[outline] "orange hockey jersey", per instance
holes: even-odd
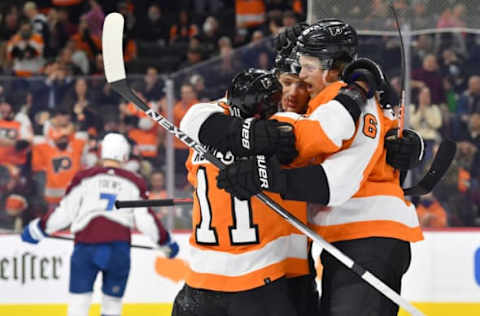
[[[77,132],[70,142],[68,146],[65,150],[61,150],[51,141],[44,137],[38,136],[34,138],[34,142],[32,154],[32,169],[37,172],[42,171],[46,172],[45,198],[47,202],[55,204],[59,202],[64,195],[67,188],[76,173],[82,169],[82,165],[81,160],[83,155],[87,148],[86,143],[87,139],[87,135],[81,132]]]
[[[250,290],[285,276],[303,275],[308,273],[307,250],[307,238],[302,234],[293,231],[289,223],[256,198],[245,201],[238,200],[225,191],[217,188],[216,181],[218,169],[195,152],[191,151],[186,164],[188,171],[188,179],[195,189],[192,219],[193,230],[190,239],[190,265],[186,280],[187,285],[198,288],[228,292]],[[214,112],[225,112],[225,107],[220,103],[201,103],[193,106],[184,117],[179,128],[198,141],[198,132],[202,123]],[[283,201],[278,194],[267,194],[274,200],[301,220],[306,222],[306,202]],[[216,153],[216,156],[226,164],[231,164],[234,160],[233,155],[229,152],[225,154]]]
[[[355,125],[344,107],[333,99],[345,83],[338,82],[330,85],[310,101],[306,116],[301,116],[294,113],[277,113],[275,119],[293,123],[296,136],[296,146],[300,156],[290,165],[295,167],[321,163],[327,176],[330,192],[330,202],[326,207],[321,206],[309,207],[309,221],[313,228],[329,242],[370,237],[390,237],[413,242],[423,239],[414,206],[404,198],[403,192],[399,184],[399,173],[386,163],[386,152],[384,148],[384,138],[387,131],[396,125],[392,111],[382,110],[376,100],[370,99],[362,111],[359,122]]]

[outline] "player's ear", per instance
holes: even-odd
[[[326,82],[335,82],[339,80],[340,71],[336,69],[329,69],[328,71],[327,69],[327,74],[325,78],[326,80]]]

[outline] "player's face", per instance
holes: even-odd
[[[279,78],[279,80],[282,86],[282,98],[281,102],[283,110],[287,112],[293,112],[301,114],[305,113],[309,99],[309,94],[306,83],[301,80],[298,76],[290,73],[282,73]]]
[[[10,104],[9,104],[5,102],[1,102],[0,105],[0,119],[6,120],[7,119],[8,119],[12,111],[11,108]]]
[[[311,98],[314,97],[326,87],[325,78],[324,80],[327,70],[322,69],[319,59],[311,56],[301,55],[299,59],[301,70],[299,74],[299,78],[305,82],[307,86],[307,90]]]

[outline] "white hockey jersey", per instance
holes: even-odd
[[[146,185],[143,179],[131,172],[123,169],[108,167],[94,167],[77,173],[68,188],[58,207],[44,216],[40,222],[40,227],[48,234],[68,227],[75,236],[75,242],[92,243],[97,243],[117,241],[130,241],[131,228],[136,228],[144,234],[150,237],[155,244],[163,244],[167,238],[167,232],[151,210],[146,208],[128,208],[116,209],[114,204],[116,200],[127,200],[146,199]]]

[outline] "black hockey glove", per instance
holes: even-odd
[[[381,69],[380,66],[373,61],[367,58],[358,58],[346,66],[342,74],[341,79],[350,85],[356,81],[361,81],[366,83],[368,87],[368,91],[365,91],[367,98],[372,98],[374,94],[382,85],[385,79],[385,78]]]
[[[246,200],[264,190],[284,194],[286,191],[286,177],[282,172],[279,161],[274,157],[267,160],[265,156],[260,155],[252,158],[239,160],[228,166],[224,169],[220,171],[217,177],[217,186],[221,189],[223,189],[231,194],[241,200]]]
[[[257,155],[262,155],[271,156],[275,153],[282,164],[288,164],[294,160],[298,153],[295,147],[295,137],[293,133],[293,128],[291,124],[274,120],[258,120],[249,118],[249,119],[238,121],[231,125],[230,149],[233,155],[241,157]]]
[[[397,169],[405,171],[415,168],[420,164],[424,156],[425,146],[423,139],[417,132],[409,129],[403,129],[402,138],[397,138],[398,129],[390,129],[385,136],[385,147],[387,151],[387,163]]]

